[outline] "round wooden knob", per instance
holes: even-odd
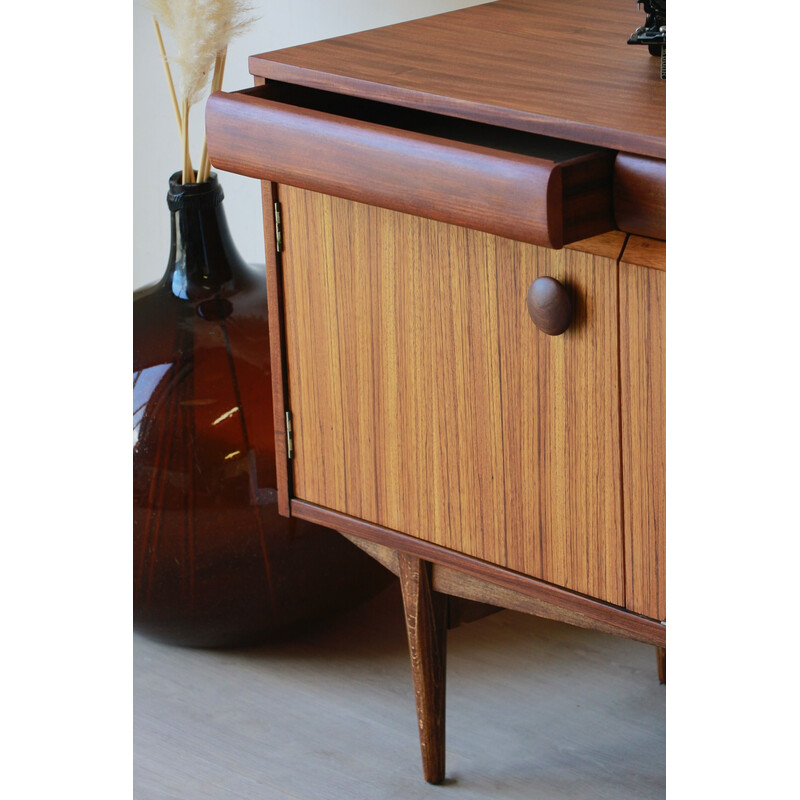
[[[573,304],[568,291],[558,280],[548,276],[542,276],[533,281],[528,290],[527,297],[527,305],[529,313],[534,322],[541,331],[549,335],[559,335],[567,329],[573,316]]]

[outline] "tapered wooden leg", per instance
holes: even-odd
[[[398,553],[400,583],[403,597],[416,703],[424,779],[433,784],[442,783],[445,775],[445,698],[447,615],[447,596],[433,591],[431,583],[431,564],[418,558]]]
[[[658,677],[661,684],[666,684],[666,648],[656,647],[658,670]]]

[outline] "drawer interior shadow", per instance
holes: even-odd
[[[281,82],[270,82],[242,92],[276,102],[394,129],[423,134],[439,138],[547,160],[558,163],[601,151],[598,147],[515,130],[448,116]]]

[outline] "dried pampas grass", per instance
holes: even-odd
[[[191,107],[200,100],[209,84],[212,92],[221,88],[228,44],[232,38],[245,30],[254,20],[251,6],[241,0],[148,0],[148,6],[152,14],[173,106],[181,137],[183,158],[182,179],[184,183],[201,182],[208,179],[210,167],[204,142],[199,169],[195,178],[189,151],[188,118]],[[167,56],[161,33],[161,25],[172,33],[176,53],[171,57]],[[175,88],[170,62],[180,70],[179,94]]]

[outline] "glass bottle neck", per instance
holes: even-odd
[[[200,301],[234,289],[237,273],[244,265],[232,241],[222,203],[224,194],[215,174],[202,184],[180,184],[181,172],[171,176],[167,200],[171,215],[171,233],[170,256],[164,282],[174,296],[191,301]]]

